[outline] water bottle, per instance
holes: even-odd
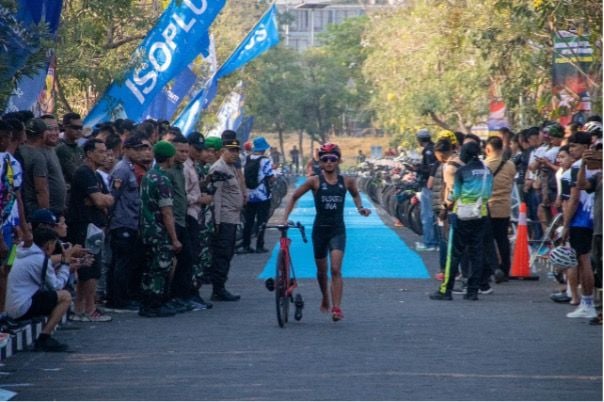
[[[103,245],[103,240],[102,236],[98,235],[94,235],[94,236],[87,237],[85,241],[85,248],[92,254],[98,254],[101,252]]]

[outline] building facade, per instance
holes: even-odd
[[[403,5],[404,0],[366,0],[348,1],[326,0],[322,1],[316,0],[277,0],[276,4],[281,14],[287,14],[288,23],[281,26],[284,36],[284,41],[286,46],[295,50],[302,51],[308,48],[320,45],[318,34],[325,32],[329,24],[338,24],[349,18],[359,17],[379,8]]]

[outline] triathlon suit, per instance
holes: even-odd
[[[333,185],[328,183],[325,179],[324,174],[319,174],[319,189],[314,192],[314,197],[316,213],[312,234],[314,257],[318,259],[326,258],[329,251],[336,249],[344,252],[346,239],[344,220],[344,203],[346,192],[346,188],[343,176],[337,175],[337,183]]]

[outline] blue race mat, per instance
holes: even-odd
[[[343,265],[343,277],[351,278],[429,278],[428,272],[422,260],[417,253],[409,248],[394,231],[384,224],[372,206],[372,214],[368,217],[363,217],[358,214],[351,196],[347,194],[345,204],[344,216],[346,227],[347,239]],[[299,199],[289,218],[295,222],[300,221],[306,228],[308,243],[303,243],[298,230],[291,230],[287,233],[292,240],[291,251],[294,268],[297,278],[316,278],[316,271],[313,254],[311,235],[315,211],[312,190]],[[274,276],[279,243],[277,243],[259,278],[264,279]],[[361,193],[363,205],[368,207],[373,205],[365,194]],[[300,177],[296,185],[302,184],[305,179]]]

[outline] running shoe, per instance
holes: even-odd
[[[438,249],[438,247],[434,246],[426,246],[425,244],[418,242],[416,242],[416,248],[415,246],[416,251],[437,251]]]
[[[91,322],[108,322],[112,320],[112,317],[104,313],[97,309],[95,309],[95,311],[90,314],[87,314],[87,316]]]
[[[432,300],[444,300],[448,301],[453,300],[451,293],[451,292],[448,291],[444,293],[439,292],[441,291],[437,291],[429,295],[429,298]]]
[[[68,347],[66,344],[63,344],[51,337],[49,337],[43,340],[39,338],[35,341],[34,346],[34,351],[39,352],[63,352],[67,351]]]
[[[597,313],[594,307],[592,306],[588,306],[584,304],[580,304],[578,308],[572,312],[565,315],[569,318],[586,318],[591,319],[597,317]]]
[[[74,322],[89,322],[91,321],[89,317],[85,314],[83,313],[79,314],[77,313],[73,313],[68,316],[68,320]]]
[[[486,295],[491,294],[494,292],[493,288],[489,286],[488,288],[483,289],[479,289],[478,293]]]

